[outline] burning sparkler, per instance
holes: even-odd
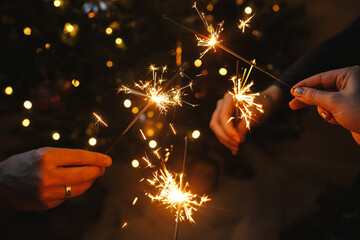
[[[211,49],[215,49],[215,45],[216,46],[220,48],[239,59],[245,62],[260,71],[286,86],[290,88],[292,88],[291,86],[283,81],[257,66],[250,61],[228,48],[221,44],[222,41],[218,40],[220,32],[223,30],[222,25],[223,27],[223,22],[219,24],[216,30],[210,25],[210,27],[208,24],[205,18],[206,18],[204,14],[199,12],[196,6],[196,1],[193,6],[197,11],[205,25],[205,26],[210,34],[209,36],[206,36],[195,31],[183,25],[168,17],[163,14],[163,18],[168,21],[169,21],[178,26],[188,31],[194,33],[198,41],[198,46],[202,46],[209,47],[200,55],[201,57],[205,54]]]
[[[247,20],[242,20],[240,19],[239,21],[238,28],[244,33],[246,27],[250,27],[250,23],[249,25],[250,20],[254,17],[255,14],[253,14],[253,15],[246,19]]]
[[[244,70],[242,75],[237,75],[231,78],[234,84],[233,92],[229,92],[233,97],[235,104],[236,109],[236,113],[235,117],[232,117],[228,120],[230,121],[234,119],[237,121],[239,117],[244,120],[246,124],[246,128],[250,130],[250,121],[254,118],[252,117],[253,113],[252,110],[255,108],[258,112],[263,113],[262,105],[255,102],[255,98],[261,94],[257,93],[251,93],[251,87],[253,86],[253,82],[247,83],[252,70],[252,65],[247,73],[246,67]],[[240,117],[238,112],[241,112]],[[255,60],[253,62],[255,65]]]
[[[186,140],[183,167],[183,171],[180,173],[171,172],[166,166],[165,163],[169,160],[171,150],[167,149],[167,153],[166,153],[164,158],[160,158],[157,150],[155,154],[160,160],[161,164],[161,168],[155,171],[151,179],[147,179],[147,181],[150,185],[154,187],[156,193],[147,193],[146,195],[152,200],[160,203],[166,206],[166,209],[170,209],[171,211],[175,213],[175,220],[176,224],[175,231],[175,235],[174,239],[178,239],[177,238],[179,223],[183,221],[187,220],[192,223],[196,223],[193,217],[193,213],[197,211],[198,208],[202,206],[207,202],[211,200],[207,195],[200,196],[191,192],[189,188],[189,184],[184,180],[185,175],[184,170],[185,170],[186,150],[187,142]]]
[[[200,58],[202,58],[208,51],[212,49],[216,52],[215,45],[220,42],[223,42],[218,40],[220,36],[220,34],[223,30],[223,26],[224,22],[219,23],[215,29],[212,24],[209,25],[206,19],[206,17],[204,13],[199,11],[197,7],[196,2],[194,2],[193,6],[196,10],[207,30],[209,34],[209,37],[205,38],[204,38],[197,34],[195,34],[198,43],[197,45],[202,47],[206,47],[205,51],[204,51],[200,54]]]

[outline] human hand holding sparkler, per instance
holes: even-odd
[[[236,155],[238,151],[238,145],[245,141],[248,132],[250,128],[248,126],[252,127],[265,121],[273,112],[277,110],[279,104],[282,100],[283,96],[282,90],[277,85],[273,85],[268,88],[259,94],[255,99],[256,103],[262,106],[263,113],[257,111],[256,106],[252,106],[249,110],[257,114],[253,114],[248,125],[245,119],[241,119],[239,123],[234,123],[234,121],[229,121],[230,118],[232,118],[236,108],[233,97],[230,93],[226,93],[223,98],[218,101],[217,106],[212,116],[210,123],[210,127],[213,131],[221,143],[231,150],[232,154]]]
[[[105,173],[105,167],[109,167],[112,163],[111,158],[105,155],[98,153],[81,150],[69,149],[51,148],[47,147],[38,149],[15,155],[0,163],[0,207],[5,207],[23,210],[43,210],[56,207],[68,198],[80,195],[90,188],[94,181]],[[67,192],[66,187],[70,187],[70,196]]]
[[[324,120],[332,124],[340,125],[351,132],[354,139],[360,145],[360,66],[355,66],[321,73],[306,79],[296,84],[290,93],[296,97],[290,103],[290,107],[294,110],[300,109],[309,105],[313,105],[317,106],[318,112]]]

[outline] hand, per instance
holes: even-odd
[[[238,145],[245,141],[248,130],[246,127],[246,122],[243,120],[241,120],[235,130],[234,126],[233,121],[229,121],[235,111],[235,107],[233,98],[230,93],[226,93],[223,98],[218,101],[217,106],[212,116],[210,123],[210,127],[213,131],[221,143],[231,150],[232,154],[236,155],[238,151]],[[260,94],[256,101],[263,106],[264,113],[262,114],[254,108],[253,111],[253,118],[251,122],[250,126],[253,126],[262,122],[273,112],[280,101],[282,97],[282,90],[278,86],[272,85],[267,89]]]
[[[346,68],[330,71],[315,75],[300,82],[294,86],[290,93],[296,97],[290,103],[290,107],[294,110],[300,109],[308,105],[316,105],[318,109],[318,113],[322,116],[325,121],[334,124],[338,124],[345,128],[351,132],[356,142],[360,145],[360,66],[355,66]]]
[[[87,190],[92,185],[96,178],[100,177],[104,172],[106,167],[110,166],[112,162],[110,157],[99,153],[80,150],[53,148],[46,147],[15,155],[0,163],[0,206],[13,208],[21,210],[42,210],[56,207],[64,201],[65,193],[65,186],[71,186],[72,190],[71,197],[78,196]]]

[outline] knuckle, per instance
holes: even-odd
[[[313,101],[315,99],[316,95],[316,90],[311,88],[309,89],[307,89],[307,95],[306,93],[308,100]]]

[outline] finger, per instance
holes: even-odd
[[[318,106],[317,109],[320,116],[326,121],[332,124],[338,125],[338,123],[335,119],[331,113],[324,109]]]
[[[42,177],[42,186],[48,187],[51,186],[61,186],[68,185],[81,184],[84,182],[92,181],[99,177],[103,175],[104,171],[104,168],[102,168],[91,166],[84,166],[80,167],[73,167],[65,168],[61,167],[54,169],[50,169],[45,172]]]
[[[292,110],[296,110],[301,109],[307,106],[308,106],[308,105],[295,98],[291,101],[290,101],[289,105]]]
[[[65,186],[57,186],[55,187],[50,187],[43,189],[40,194],[39,199],[42,201],[64,200],[65,196]],[[93,183],[93,181],[88,181],[90,182],[85,182],[81,184],[70,185],[71,187],[71,194],[70,198],[82,195],[85,191],[91,187]]]
[[[328,110],[329,111],[331,111],[334,107],[336,103],[333,101],[339,96],[337,92],[329,92],[306,87],[299,87],[294,90],[294,96],[300,101],[308,105],[316,105]]]
[[[347,68],[344,69],[339,69],[333,70],[318,74],[308,78],[301,81],[295,85],[294,85],[293,89],[295,89],[299,87],[303,87],[322,88],[337,88],[337,84],[343,80],[347,74],[343,74],[347,71]]]
[[[231,118],[234,111],[235,110],[233,98],[228,92],[224,97],[224,100],[219,119],[223,129],[226,135],[232,139],[235,144],[237,144],[240,142],[240,138],[232,122],[228,120],[231,119]]]
[[[220,140],[220,138],[222,143],[226,142],[226,146],[228,147],[230,145],[235,147],[239,144],[233,139],[227,135],[226,134],[221,123],[220,118],[220,113],[221,113],[224,102],[224,100],[219,100],[217,106],[217,107],[213,114],[210,124],[210,126],[213,131],[219,140]]]
[[[68,166],[85,165],[104,167],[108,167],[113,163],[110,157],[106,155],[100,153],[82,150],[76,149],[49,148],[44,148],[43,155],[44,161],[50,162],[58,166]]]
[[[219,138],[219,141],[232,152],[233,156],[234,154],[235,156],[238,151],[238,146],[231,145]]]
[[[238,132],[240,139],[240,143],[246,142],[245,141],[248,130],[246,127],[246,122],[243,120],[242,119],[238,125],[237,130],[238,128]]]

